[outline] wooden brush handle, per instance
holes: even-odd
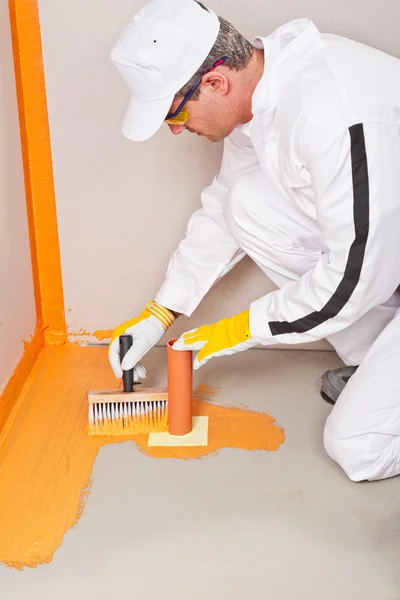
[[[144,403],[166,401],[168,400],[167,388],[142,388],[133,394],[126,393],[121,390],[89,390],[87,394],[88,402],[89,404],[120,403],[132,402],[137,403],[141,402]]]

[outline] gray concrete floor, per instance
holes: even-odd
[[[340,365],[339,359],[332,352],[253,350],[225,359],[213,360],[196,374],[195,382],[216,385],[221,389],[215,402],[228,405],[246,404],[255,410],[267,412],[285,429],[286,441],[278,452],[250,452],[226,449],[215,455],[194,461],[160,460],[145,457],[132,442],[103,447],[94,466],[92,491],[79,524],[67,533],[51,564],[20,572],[0,566],[0,600],[115,600],[122,598],[149,600],[229,600],[271,598],[283,600],[400,600],[400,478],[374,483],[352,484],[323,451],[322,430],[330,408],[318,395],[319,377],[323,371]],[[160,384],[165,376],[164,351],[157,347],[144,361],[151,374],[149,385]]]

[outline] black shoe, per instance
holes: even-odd
[[[355,372],[358,367],[343,367],[334,370],[330,370],[324,373],[321,378],[321,387],[320,392],[323,399],[327,402],[333,405],[335,404],[341,392],[342,392],[350,378]]]

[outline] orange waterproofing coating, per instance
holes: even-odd
[[[11,29],[21,141],[33,277],[36,312],[36,328],[31,340],[25,343],[24,354],[14,373],[0,396],[0,434],[3,429],[14,408],[23,387],[44,343],[65,343],[66,333],[57,223],[45,85],[38,8],[36,0],[9,0],[10,25]]]
[[[24,387],[31,371],[39,355],[43,342],[43,331],[36,330],[32,338],[24,343],[24,354],[15,371],[9,380],[5,388],[0,396],[0,435],[15,405],[19,395]]]
[[[106,349],[53,345],[44,348],[29,381],[14,410],[0,441],[0,561],[16,568],[31,567],[50,562],[65,533],[81,516],[90,486],[90,476],[95,458],[102,445],[125,441],[127,437],[90,437],[85,432],[87,421],[87,389],[109,389],[115,386],[115,379],[109,367]],[[208,447],[147,447],[148,435],[132,436],[139,449],[150,457],[183,459],[200,458],[223,448],[276,451],[284,440],[284,433],[267,414],[220,406],[203,400],[210,390],[209,386],[202,386],[203,397],[199,397],[199,389],[195,391],[193,402],[193,416],[209,416]]]
[[[179,436],[189,434],[192,430],[192,394],[193,390],[192,375],[192,351],[178,351],[171,348],[178,338],[169,340],[167,345],[168,363],[168,430],[171,435]]]
[[[17,91],[27,208],[38,328],[44,330],[45,343],[66,343],[66,330],[55,197],[44,72],[38,7],[36,0],[9,0],[9,7]]]

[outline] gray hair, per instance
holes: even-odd
[[[251,43],[242,35],[241,35],[231,23],[219,16],[220,28],[217,38],[209,54],[199,69],[187,83],[177,92],[176,97],[185,96],[190,90],[212,66],[213,64],[224,56],[228,57],[225,64],[229,69],[242,70],[247,67],[253,55],[255,49]],[[200,95],[200,87],[198,87],[190,99],[193,100],[198,100]],[[207,10],[199,1],[198,3],[203,9]]]

